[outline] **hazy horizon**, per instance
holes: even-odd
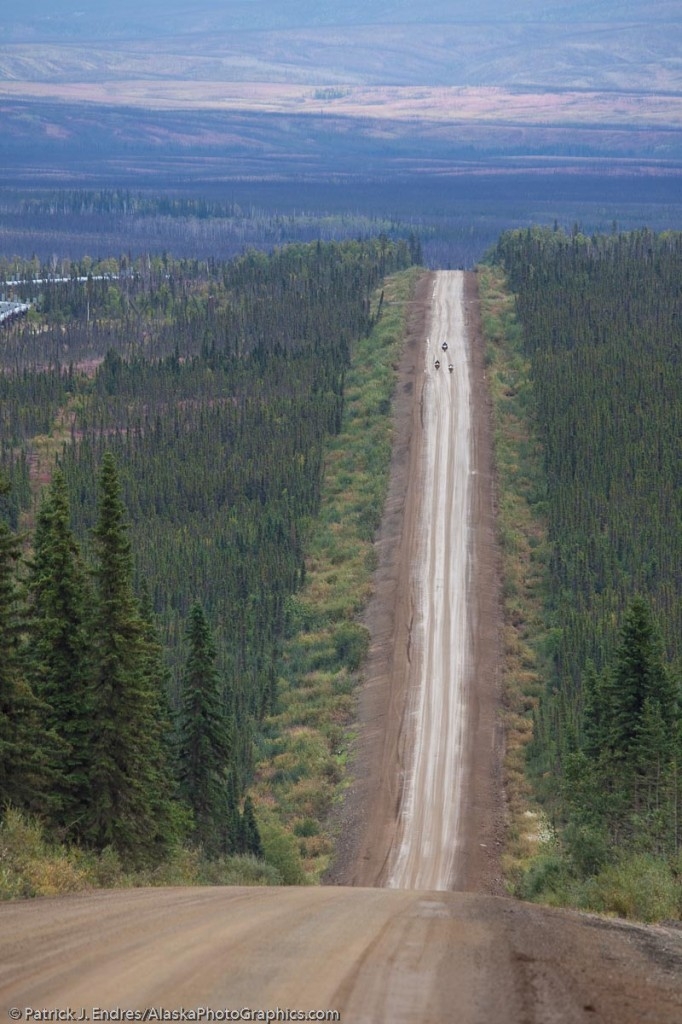
[[[0,73],[1,82],[104,80],[129,73],[192,80],[282,82],[311,81],[346,84],[536,86],[555,88],[643,89],[682,92],[682,4],[668,0],[605,0],[601,3],[525,0],[511,7],[502,0],[481,0],[475,7],[464,0],[431,0],[416,6],[412,0],[344,0],[334,3],[323,0],[235,0],[199,0],[191,6],[181,0],[93,0],[87,4],[73,0],[29,0],[4,13]],[[142,56],[152,57],[152,65],[145,69],[138,64]]]

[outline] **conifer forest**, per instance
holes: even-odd
[[[297,242],[267,253],[250,248],[229,261],[156,255],[50,260],[4,259],[0,264],[3,291],[32,306],[28,315],[0,326],[0,790],[3,806],[38,818],[56,840],[100,855],[112,852],[130,870],[152,870],[180,847],[200,850],[209,861],[235,855],[264,855],[253,798],[255,748],[277,748],[275,717],[282,702],[284,645],[301,624],[293,598],[306,582],[306,545],[320,507],[326,446],[341,432],[348,375],[356,346],[381,320],[385,277],[424,262],[419,238],[381,235],[366,241]],[[529,783],[560,839],[561,853],[530,868],[520,894],[533,897],[560,890],[582,906],[574,887],[627,857],[653,858],[678,878],[682,840],[682,400],[682,234],[644,229],[591,236],[555,227],[514,229],[501,235],[487,260],[503,270],[515,310],[515,335],[528,377],[507,377],[505,395],[517,397],[533,434],[518,458],[535,453],[539,466],[524,496],[547,529],[533,554],[541,591],[541,626],[531,638],[540,666],[526,769]],[[333,642],[355,672],[368,648],[366,631],[346,621]],[[307,850],[325,847],[318,825],[331,804],[327,798],[317,817],[301,810],[293,833]],[[339,767],[310,740],[308,754],[334,780]],[[281,857],[291,881],[304,877],[282,846]],[[381,513],[375,496],[365,532],[370,540]],[[390,401],[377,399],[377,416],[390,412]],[[325,653],[309,655],[313,668],[323,665]]]
[[[503,234],[493,256],[507,273],[531,380],[530,410],[544,470],[530,499],[547,523],[544,588],[544,683],[535,717],[531,759],[536,784],[562,829],[574,873],[587,877],[626,854],[676,859],[682,845],[682,486],[682,277],[682,235],[645,231],[592,237],[550,229],[527,229]]]
[[[406,243],[380,237],[374,241],[291,245],[268,254],[251,250],[228,263],[155,257],[71,261],[64,275],[34,259],[6,266],[14,294],[34,303],[28,317],[2,329],[0,387],[2,502],[0,534],[0,787],[3,805],[38,815],[61,840],[95,851],[112,850],[130,867],[158,864],[179,843],[190,841],[209,855],[262,852],[249,790],[255,730],[277,703],[277,667],[287,623],[287,601],[305,579],[304,548],[308,526],[318,510],[325,439],[339,430],[344,399],[344,379],[355,341],[372,326],[371,297],[386,275],[410,265],[419,254]]]

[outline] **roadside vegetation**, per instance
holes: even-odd
[[[284,645],[278,688],[277,712],[265,720],[256,743],[258,761],[254,795],[261,811],[295,837],[306,878],[317,882],[328,867],[335,837],[328,816],[348,785],[347,762],[361,665],[369,647],[369,633],[359,620],[370,594],[371,575],[375,567],[374,534],[379,525],[387,491],[392,443],[391,404],[399,358],[405,338],[407,311],[419,271],[415,268],[392,276],[375,300],[382,308],[371,333],[357,340],[346,379],[344,410],[340,432],[330,437],[326,448],[320,512],[312,526],[306,549],[305,585],[288,600],[289,635]]]
[[[481,279],[497,420],[506,424],[496,439],[500,494],[500,531],[505,560],[507,687],[511,726],[508,764],[512,814],[509,879],[516,892],[527,898],[652,920],[682,917],[681,803],[682,721],[680,685],[680,505],[679,284],[680,235],[643,232],[592,238],[536,228],[504,235]],[[523,844],[524,822],[537,821],[533,845]],[[536,569],[527,573],[529,547]],[[520,431],[515,409],[523,407]],[[527,757],[516,759],[521,744]]]
[[[502,563],[503,629],[503,717],[506,737],[505,786],[508,814],[507,839],[502,869],[512,888],[548,834],[548,820],[534,796],[527,769],[528,745],[533,737],[533,718],[543,687],[543,648],[548,632],[544,615],[545,601],[549,585],[546,510],[546,485],[542,462],[542,451],[533,420],[530,363],[523,350],[522,332],[515,313],[515,304],[502,267],[493,264],[479,266],[477,275],[482,327],[484,331],[486,372],[493,408],[493,438],[497,493],[497,527]]]
[[[341,775],[353,680],[366,646],[366,632],[353,621],[368,586],[371,540],[380,515],[390,448],[388,417],[397,334],[390,335],[389,303],[374,293],[387,274],[410,264],[408,247],[381,241],[292,247],[267,256],[253,253],[227,265],[147,261],[118,284],[94,274],[45,287],[38,319],[14,328],[5,345],[3,464],[6,479],[0,524],[0,601],[3,665],[0,675],[0,781],[4,813],[1,849],[2,889],[8,896],[80,887],[106,875],[108,882],[239,881],[298,883],[309,879],[302,858],[323,865],[329,842],[317,837]],[[311,668],[334,675],[332,708],[319,712],[318,733],[310,738],[312,693],[289,694]],[[325,466],[346,458],[334,483],[343,499],[329,517],[327,542],[315,531]],[[270,781],[301,784],[278,815],[262,764],[271,757],[278,763]],[[348,456],[332,442],[355,416],[361,449]],[[321,601],[334,575],[340,583],[330,604]],[[16,527],[35,520],[33,534],[19,538]],[[288,729],[287,743],[268,750],[281,729]],[[305,583],[313,591],[300,605],[293,598]],[[252,797],[256,757],[262,766]],[[325,557],[333,568],[315,577]],[[368,352],[378,343],[383,349],[373,361]],[[340,521],[350,532],[336,536]]]

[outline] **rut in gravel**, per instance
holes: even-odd
[[[425,347],[425,381],[422,394],[423,438],[423,471],[419,520],[419,553],[413,575],[416,615],[412,639],[416,650],[406,726],[406,769],[397,835],[389,857],[388,888],[446,890],[451,887],[458,852],[463,787],[467,692],[471,665],[468,596],[470,540],[471,402],[462,272],[440,272],[435,277],[430,334]]]

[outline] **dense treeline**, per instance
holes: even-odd
[[[532,369],[536,427],[544,452],[547,489],[535,496],[546,512],[550,543],[547,611],[550,627],[544,646],[550,658],[550,679],[536,716],[533,756],[538,775],[550,790],[576,867],[590,874],[623,850],[674,856],[682,845],[682,706],[680,690],[682,566],[682,402],[679,388],[682,350],[682,235],[644,232],[598,237],[536,229],[504,234],[494,255],[507,272]]]
[[[202,197],[167,196],[155,194],[147,195],[127,189],[105,190],[61,190],[35,197],[23,199],[19,205],[24,215],[69,213],[73,214],[96,213],[110,214],[115,213],[131,217],[139,214],[205,218],[210,217],[233,217],[243,215],[241,205],[231,202],[223,202]]]
[[[34,434],[51,426],[23,412],[38,395],[48,395],[43,416],[51,415],[59,468],[38,517],[33,543],[37,590],[22,609],[19,543],[12,533],[21,501],[3,509],[9,608],[15,609],[14,647],[21,648],[5,691],[8,728],[24,714],[17,702],[24,700],[54,751],[32,794],[8,776],[2,799],[41,813],[67,836],[96,849],[112,846],[131,862],[158,859],[188,832],[211,855],[261,848],[252,806],[244,797],[251,767],[253,729],[277,703],[277,662],[286,625],[287,598],[303,580],[306,524],[318,509],[325,436],[340,429],[344,378],[354,340],[371,327],[370,296],[385,274],[411,263],[409,247],[380,239],[375,242],[290,247],[267,256],[252,251],[230,265],[159,258],[126,268],[117,303],[110,302],[111,280],[90,271],[85,281],[55,282],[32,322],[12,327],[4,354],[3,386],[17,402],[7,449],[16,464],[38,457]],[[44,577],[65,583],[50,606]],[[20,624],[28,616],[32,632],[23,637]],[[53,809],[50,794],[64,791]]]
[[[394,241],[419,236],[425,265],[432,267],[473,266],[506,229],[520,225],[558,222],[569,227],[578,219],[588,233],[608,231],[615,220],[623,230],[647,224],[661,229],[681,224],[678,182],[673,175],[641,176],[605,171],[584,173],[512,169],[508,166],[471,167],[471,173],[432,174],[425,189],[423,174],[388,178],[307,179],[303,196],[299,181],[273,180],[207,181],[201,172],[188,181],[186,165],[178,176],[156,165],[153,189],[134,173],[124,179],[131,187],[120,187],[122,170],[119,165],[107,188],[73,188],[73,179],[64,178],[63,188],[44,188],[42,180],[0,191],[0,251],[26,259],[36,255],[62,277],[67,258],[80,262],[83,253],[125,253],[132,261],[147,253],[171,252],[177,257],[229,259],[252,247],[267,250],[287,244],[375,237],[383,233]],[[16,260],[0,258],[0,296],[5,278],[16,279],[19,275],[10,269]]]
[[[402,213],[395,212],[390,203],[369,201],[362,189],[345,190],[341,203],[337,187],[316,188],[312,185],[305,191],[311,207],[301,208],[300,191],[296,186],[246,189],[231,185],[228,200],[223,188],[193,195],[172,190],[143,192],[126,189],[38,191],[0,197],[0,244],[3,249],[25,259],[38,253],[52,275],[68,276],[70,263],[79,263],[81,252],[125,252],[131,261],[149,253],[173,252],[177,256],[228,259],[252,247],[267,250],[291,244],[387,236],[394,241],[404,240],[415,246],[416,235],[433,236],[441,231],[437,217],[428,225],[408,208]],[[0,257],[0,295],[3,280],[17,280],[18,258]],[[468,228],[458,223],[456,236],[471,247]]]

